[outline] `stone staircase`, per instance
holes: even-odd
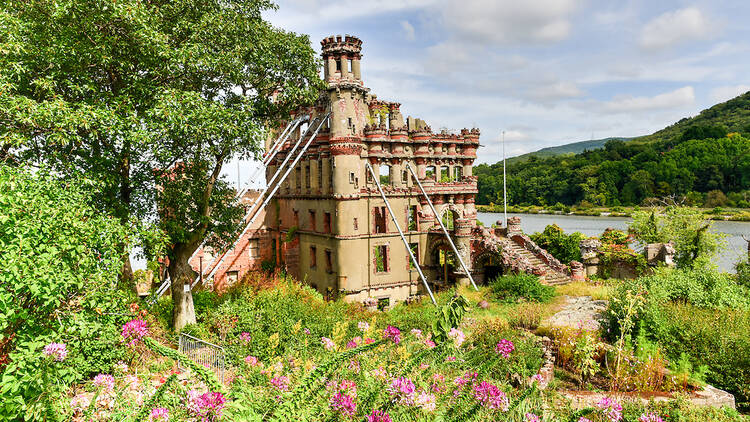
[[[545,269],[546,273],[542,280],[543,284],[551,285],[553,286],[566,284],[572,282],[572,279],[566,274],[556,271],[533,253],[517,243],[513,241],[509,242],[509,248],[514,252],[526,258],[532,264],[536,267],[540,267]]]

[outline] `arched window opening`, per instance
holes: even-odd
[[[425,175],[425,180],[435,180],[435,174],[436,170],[435,166],[429,166],[426,168]]]
[[[387,165],[381,165],[379,168],[379,179],[381,184],[384,185],[391,185],[391,166]]]

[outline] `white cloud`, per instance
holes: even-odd
[[[717,27],[713,25],[701,10],[695,7],[690,7],[665,13],[657,17],[645,25],[641,31],[640,42],[640,46],[647,50],[661,50],[681,43],[708,38],[716,31]]]
[[[414,41],[415,39],[415,28],[408,21],[404,20],[399,23],[404,31],[405,37],[405,38],[410,41]]]
[[[532,88],[529,93],[532,98],[542,101],[565,99],[584,96],[584,93],[575,83],[567,81],[558,81],[553,83]]]
[[[491,1],[481,0],[445,0],[438,4],[441,28],[454,31],[459,39],[479,43],[494,44],[552,43],[567,39],[571,29],[570,17],[578,7],[582,0],[538,0],[534,1],[500,0]]]
[[[750,91],[750,85],[740,84],[742,85],[723,86],[715,88],[711,90],[710,97],[714,103],[718,103],[723,102]]]
[[[646,111],[664,109],[670,109],[690,105],[695,102],[695,92],[691,85],[669,92],[650,97],[617,96],[610,101],[602,103],[597,107],[601,110],[608,113],[625,113]]]

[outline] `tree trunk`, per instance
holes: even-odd
[[[188,261],[192,253],[183,247],[177,246],[174,251],[174,259],[170,260],[168,269],[172,282],[171,288],[173,304],[173,328],[175,332],[179,332],[188,324],[192,324],[196,323],[196,319],[191,290],[186,291],[185,286],[190,286],[195,277],[195,273],[190,266]]]

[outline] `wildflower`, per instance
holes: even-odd
[[[400,341],[400,330],[394,326],[388,325],[386,329],[384,331],[384,338],[392,340],[397,345]]]
[[[366,345],[370,344],[375,342],[375,340],[371,338],[365,338],[364,343]]]
[[[379,379],[384,380],[388,378],[388,374],[386,370],[381,366],[371,371],[371,373],[374,377]]]
[[[421,339],[422,335],[422,330],[414,328],[415,329],[410,330],[410,333],[416,337],[416,338]]]
[[[622,406],[616,401],[608,397],[604,397],[602,400],[597,403],[597,407],[602,411],[604,415],[609,421],[614,422],[622,420]]]
[[[258,366],[258,361],[257,357],[253,356],[246,356],[244,360],[246,364],[252,367]]]
[[[534,382],[540,383],[541,384],[543,380],[542,374],[538,373],[531,377],[532,384]]]
[[[321,337],[321,342],[326,350],[330,351],[335,349],[335,343],[329,338],[325,337]]]
[[[639,417],[638,422],[663,422],[663,420],[658,414],[651,412],[649,413],[644,413]]]
[[[246,344],[250,343],[251,339],[251,336],[249,332],[242,332],[239,337],[239,338],[242,342]]]
[[[168,409],[164,408],[153,408],[150,413],[148,419],[149,422],[165,422],[169,420],[169,414]]]
[[[309,329],[308,328],[304,328],[303,331],[306,335],[310,335],[311,333]]]
[[[421,363],[419,366],[420,371],[421,370],[425,370],[429,368],[429,365],[425,363]]]
[[[340,392],[336,392],[331,398],[330,401],[330,405],[333,410],[339,413],[343,416],[348,417],[356,415],[356,404],[351,396]]]
[[[148,331],[146,322],[141,319],[135,319],[130,321],[123,325],[122,330],[122,336],[124,341],[128,346],[132,346],[142,339],[144,337],[148,335]]]
[[[390,416],[386,413],[380,410],[373,410],[371,414],[367,416],[367,422],[392,422]]]
[[[431,394],[423,390],[421,390],[414,400],[414,405],[422,409],[427,412],[431,412],[435,410],[436,406],[436,398],[434,394]]]
[[[576,422],[593,422],[589,419],[584,417],[580,417],[578,421]]]
[[[355,360],[351,360],[349,364],[348,369],[358,374],[360,373],[361,369],[361,367],[359,361]]]
[[[528,422],[540,422],[540,419],[536,414],[532,413],[526,413],[525,416],[525,421]]]
[[[270,381],[271,384],[280,391],[287,391],[289,387],[289,378],[285,376],[279,376],[277,377],[273,377]]]
[[[484,381],[477,384],[474,384],[472,394],[476,401],[483,406],[490,409],[499,409],[505,412],[509,410],[509,401],[505,393],[493,384]]]
[[[454,356],[450,356],[446,357],[445,361],[448,362],[453,362],[457,360],[458,359]]]
[[[502,356],[507,359],[510,355],[515,349],[514,343],[512,341],[505,339],[501,339],[497,344],[495,349],[496,353],[500,354]]]
[[[424,341],[425,346],[429,349],[432,349],[436,347],[436,346],[435,342],[428,338]]]
[[[54,343],[54,342],[45,346],[43,353],[46,356],[50,357],[54,360],[60,362],[66,358],[67,354],[66,343]]]
[[[452,338],[456,347],[461,347],[462,344],[465,340],[465,335],[462,331],[452,327],[448,334],[448,337]]]
[[[122,361],[118,361],[117,365],[116,363],[115,365],[115,369],[121,373],[127,373],[127,372],[129,368],[127,364],[126,363]]]
[[[108,374],[100,374],[95,376],[93,382],[94,385],[101,388],[106,392],[110,392],[114,390],[115,380],[113,376]]]
[[[349,349],[353,349],[357,347],[357,342],[353,340],[351,340],[346,344],[346,348]]]
[[[393,397],[399,399],[399,401],[405,404],[412,404],[413,396],[415,392],[415,387],[413,383],[409,378],[399,377],[394,379],[388,389],[389,394]]]
[[[188,401],[187,408],[195,417],[203,422],[217,422],[222,415],[226,399],[220,392],[208,392],[199,396],[197,392],[191,389],[188,393]]]
[[[369,330],[370,326],[368,322],[364,321],[360,321],[357,325],[358,328],[363,334]]]

